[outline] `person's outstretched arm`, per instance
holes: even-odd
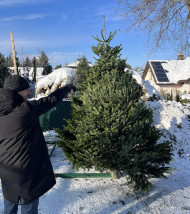
[[[45,113],[55,106],[63,100],[63,98],[66,98],[69,93],[73,90],[76,91],[76,88],[72,85],[69,84],[65,86],[56,90],[46,97],[41,98],[38,100],[29,101],[29,105],[32,110],[33,111],[37,114],[40,115]]]

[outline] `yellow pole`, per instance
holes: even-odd
[[[13,33],[11,31],[11,36],[12,50],[13,55],[14,69],[14,74],[17,75],[17,71],[16,58],[15,50],[13,37]]]

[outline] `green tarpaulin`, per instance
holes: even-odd
[[[70,119],[71,117],[71,102],[69,101],[63,101],[60,103],[55,107],[46,113],[40,116],[40,123],[43,131],[47,131],[56,128],[63,128],[63,125],[66,125],[66,122],[62,119]]]

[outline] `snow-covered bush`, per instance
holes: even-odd
[[[37,97],[44,96],[45,96],[49,94],[58,88],[70,83],[72,83],[75,73],[74,69],[68,68],[58,68],[60,69],[55,69],[52,73],[48,74],[49,75],[39,77],[39,78],[36,85],[36,89]]]

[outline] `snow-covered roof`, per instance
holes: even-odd
[[[71,63],[66,65],[65,67],[76,68],[80,62],[80,60],[75,61],[77,62],[73,62]],[[93,66],[91,62],[88,62],[89,67],[92,67]]]
[[[183,60],[149,60],[149,63],[154,62],[160,62],[165,74],[166,74],[167,78],[168,78],[169,82],[166,81],[166,83],[173,83],[177,84],[178,82],[182,80],[186,80],[190,79],[190,57],[188,57]],[[157,78],[156,70],[155,70],[152,65],[153,72]],[[160,83],[160,82],[157,77],[158,83]]]

